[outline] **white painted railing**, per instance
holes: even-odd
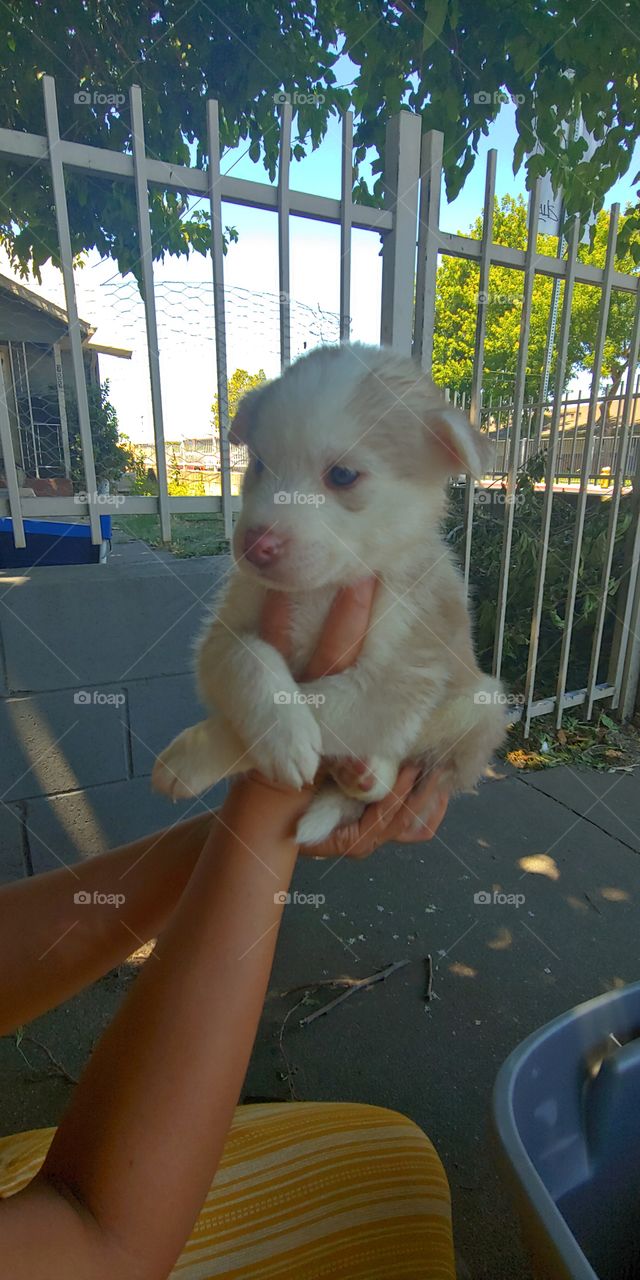
[[[352,229],[362,229],[383,236],[380,341],[417,358],[427,372],[431,369],[435,315],[436,278],[439,255],[454,256],[479,264],[479,283],[470,407],[472,419],[480,424],[487,414],[483,386],[487,309],[491,266],[507,267],[522,273],[522,312],[509,429],[498,468],[507,488],[493,664],[496,675],[502,670],[518,467],[531,449],[525,433],[527,358],[535,276],[542,275],[565,284],[558,332],[555,389],[538,440],[546,454],[546,476],[536,577],[532,587],[531,632],[523,714],[527,731],[532,717],[554,710],[558,725],[566,708],[584,702],[590,715],[595,701],[605,699],[628,715],[633,707],[640,666],[640,451],[632,428],[636,415],[634,376],[629,378],[616,423],[611,464],[603,462],[605,431],[599,429],[599,390],[612,289],[635,296],[635,317],[629,339],[629,369],[637,369],[640,343],[639,278],[616,271],[614,259],[619,206],[613,205],[605,265],[602,269],[578,262],[579,226],[569,228],[566,257],[537,253],[538,186],[529,199],[527,249],[510,249],[492,242],[497,152],[489,151],[486,170],[483,233],[480,239],[444,232],[440,227],[443,138],[438,132],[422,134],[420,118],[404,110],[389,122],[386,134],[383,208],[358,205],[352,201],[352,115],[347,112],[342,121],[341,199],[297,191],[290,187],[291,104],[282,104],[278,183],[272,187],[221,173],[217,102],[207,103],[208,169],[164,163],[146,154],[142,94],[137,86],[130,90],[132,155],[72,142],[60,138],[54,80],[43,78],[47,137],[0,128],[0,153],[49,169],[54,197],[87,495],[97,495],[80,327],[75,293],[65,179],[66,172],[96,174],[133,186],[136,201],[156,453],[157,497],[124,496],[119,512],[159,514],[163,540],[170,541],[172,514],[187,511],[222,511],[227,537],[238,500],[231,495],[230,475],[222,205],[226,201],[273,212],[278,219],[280,356],[283,368],[291,357],[289,226],[293,215],[334,224],[340,228],[340,339],[350,337]],[[222,495],[192,498],[172,497],[168,489],[148,194],[154,186],[209,200],[211,215],[211,248]],[[566,401],[563,397],[574,286],[578,283],[599,287],[600,301],[591,386],[586,415],[570,461],[578,482],[574,536],[567,576],[565,621],[555,697],[536,702],[534,691],[555,479],[566,464]],[[591,667],[587,689],[568,692],[566,686],[588,491],[594,467],[612,466],[610,518],[602,569],[602,594],[594,631]],[[0,438],[8,497],[0,500],[0,515],[11,514],[16,545],[24,546],[24,517],[87,514],[94,542],[100,541],[99,502],[60,498],[27,498],[20,495],[7,402],[0,366]],[[597,684],[609,578],[623,483],[633,472],[633,530],[630,539],[608,682]],[[468,581],[473,537],[475,482],[466,477],[463,570]]]

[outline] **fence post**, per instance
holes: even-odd
[[[228,371],[227,367],[223,237],[220,185],[220,151],[218,102],[210,99],[207,104],[207,121],[209,161],[208,170],[209,195],[211,214],[211,251],[213,282],[217,393],[218,397],[218,433],[220,456],[221,498],[225,539],[231,540],[233,532],[229,440]]]
[[[152,404],[158,487],[158,506],[160,521],[161,538],[165,542],[171,542],[171,521],[169,503],[160,367],[159,344],[155,304],[152,245],[150,223],[143,110],[141,90],[138,85],[131,85],[130,92],[131,129],[132,136],[134,169],[134,181],[137,207],[142,293],[145,311],[149,369]]]
[[[385,234],[383,245],[381,316],[381,342],[408,356],[412,353],[418,193],[420,167],[421,117],[403,110],[389,121],[386,132],[383,182],[385,208],[391,211],[393,216],[393,229]]]
[[[494,208],[497,160],[497,151],[492,149],[488,151],[486,172],[481,249],[478,283],[478,294],[470,402],[470,417],[476,428],[481,429],[482,394],[487,311],[490,288],[491,253],[493,242]],[[464,503],[464,535],[463,572],[465,591],[469,589],[475,493],[475,479],[468,472],[466,476]]]
[[[420,191],[416,280],[416,299],[413,353],[421,362],[422,368],[430,375],[432,370],[440,214],[442,175],[443,133],[431,129],[422,139],[420,155]]]
[[[284,102],[281,107],[280,136],[277,191],[278,227],[278,250],[279,284],[280,354],[282,371],[289,365],[291,358],[290,307],[290,189],[289,185],[292,111],[291,102]]]
[[[44,75],[43,90],[50,166],[67,315],[69,337],[85,477],[87,488],[92,543],[96,545],[102,542],[101,523],[96,500],[97,488],[86,380],[82,348],[82,340],[76,298],[68,210],[62,160],[55,83],[52,77]]]
[[[348,111],[343,114],[342,127],[342,158],[341,181],[340,231],[340,342],[349,342],[351,327],[351,254],[352,220],[353,156],[353,111]]]

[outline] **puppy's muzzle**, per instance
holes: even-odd
[[[244,536],[243,549],[243,554],[246,560],[256,568],[268,568],[275,564],[281,557],[287,542],[287,537],[265,527],[256,527],[248,530]]]

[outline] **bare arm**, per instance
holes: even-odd
[[[276,790],[250,778],[235,785],[170,922],[111,1026],[100,1041],[58,1130],[41,1174],[24,1192],[0,1204],[0,1240],[14,1280],[68,1280],[69,1275],[95,1280],[117,1273],[120,1280],[160,1280],[168,1274],[189,1233],[215,1172],[245,1073],[267,985],[282,909],[277,895],[287,892],[297,852],[292,832],[309,798],[306,794]]]
[[[78,864],[2,886],[0,896],[0,1036],[7,1033],[67,999],[122,961],[144,942],[159,934],[187,883],[215,819],[213,815],[204,814]],[[125,896],[119,907],[92,901],[95,893]],[[91,904],[76,904],[74,897],[80,890],[91,895]]]

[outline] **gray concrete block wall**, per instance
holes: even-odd
[[[186,561],[156,561],[143,565],[69,566],[0,574],[0,879],[4,881],[77,861],[216,805],[226,790],[224,783],[200,800],[175,805],[151,792],[149,777],[156,753],[179,731],[202,717],[192,669],[194,643],[212,600],[230,566],[226,556]]]

